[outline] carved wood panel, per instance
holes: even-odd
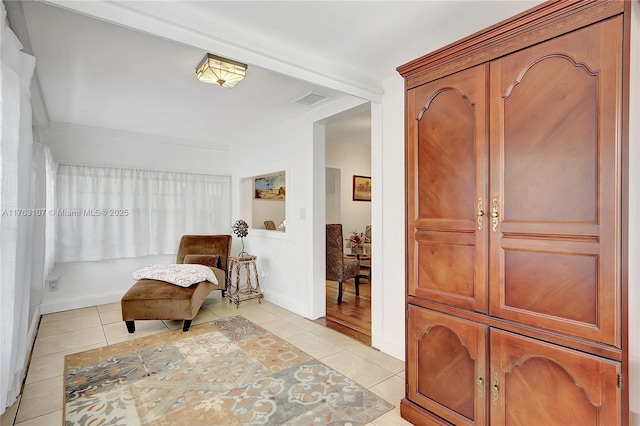
[[[490,330],[491,371],[491,425],[611,425],[620,424],[620,412],[619,408],[621,392],[617,385],[621,367],[619,363],[494,329]]]
[[[400,67],[406,86],[407,244],[407,396],[402,405],[402,415],[418,424],[535,424],[592,425],[629,424],[627,274],[628,167],[629,81],[629,52],[633,44],[627,28],[631,19],[629,2],[592,0],[562,0],[545,4]]]
[[[429,409],[446,420],[458,424],[484,424],[486,415],[486,388],[485,381],[487,333],[488,328],[475,323],[421,308],[410,306],[407,348],[407,374],[409,387],[408,392],[410,399]]]
[[[486,66],[480,66],[425,85],[409,92],[408,130],[413,135],[407,149],[408,178],[407,185],[409,196],[407,231],[413,241],[409,246],[409,294],[481,312],[486,312],[486,233],[481,231],[486,225],[486,217],[475,215],[484,209],[487,175],[485,158],[486,152]]]
[[[621,58],[621,37],[622,19],[618,17],[568,34],[494,61],[490,65],[491,145],[490,149],[491,175],[490,197],[497,202],[499,226],[490,235],[492,262],[490,269],[490,313],[495,316],[608,344],[619,346],[619,280],[615,273],[616,257],[619,250],[615,243],[619,206],[616,189],[620,176],[618,156],[620,141],[616,128],[616,97],[608,92],[619,85]]]

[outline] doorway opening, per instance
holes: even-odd
[[[371,346],[371,250],[372,242],[369,238],[365,244],[365,234],[371,235],[371,202],[356,193],[355,177],[371,177],[371,116],[370,105],[366,105],[339,115],[325,124],[325,150],[326,192],[325,197],[326,223],[341,223],[343,230],[343,251],[345,256],[350,256],[360,261],[359,295],[356,295],[355,279],[346,280],[343,284],[342,302],[338,304],[338,283],[334,281],[326,281],[326,316],[315,321]],[[362,244],[353,244],[359,238]]]

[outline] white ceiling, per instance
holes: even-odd
[[[235,138],[249,135],[307,112],[312,107],[290,103],[311,90],[330,97],[327,102],[348,94],[380,102],[383,80],[397,75],[395,67],[536,5],[541,1],[124,1],[120,2],[52,0],[48,2],[22,1],[32,51],[37,61],[36,68],[49,116],[51,121],[135,132],[214,144],[231,144]],[[206,52],[226,56],[249,64],[247,78],[232,90],[195,81],[195,68]],[[362,139],[363,118],[361,113],[339,125],[338,139]]]

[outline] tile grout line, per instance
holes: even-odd
[[[336,352],[317,359],[323,362],[328,357],[336,355],[349,353],[349,354],[354,355],[363,360],[371,363],[387,371],[391,375],[365,388],[369,389],[382,383],[397,375],[401,380],[405,380],[399,375],[404,373],[404,370],[397,373],[389,370],[373,361],[367,359],[351,351],[359,345],[351,346],[350,345],[344,346],[344,343],[337,343],[329,338],[318,333],[319,331],[314,328],[307,330],[303,328],[300,332],[286,338],[280,337],[287,342],[291,337],[306,333],[310,333],[314,336],[328,341],[339,348],[341,349]],[[289,312],[272,312],[259,305],[249,305],[250,309],[258,308],[258,312],[266,314],[273,315],[277,319],[286,321],[294,325],[297,323],[289,321],[293,313]],[[223,318],[226,316],[226,312],[221,313],[215,312],[215,307],[221,307],[223,311],[226,311],[225,307],[221,304],[224,300],[221,302],[207,305],[202,307],[217,318]],[[112,324],[103,324],[103,316],[98,306],[94,306],[99,318],[102,330],[104,341],[107,347],[111,345],[107,336],[106,326]],[[31,421],[35,419],[49,415],[55,412],[64,410],[64,400],[61,409],[59,409],[48,412],[24,421]],[[243,315],[243,312],[239,310],[234,312],[229,315]],[[169,325],[163,322],[164,328],[167,330],[171,331]],[[46,379],[43,379],[29,384],[31,384],[40,382]],[[64,365],[63,370],[60,376],[64,376]],[[390,403],[395,404],[393,401],[387,401]],[[77,330],[72,330],[71,332],[79,331]],[[69,319],[61,318],[63,320],[67,320]],[[64,382],[64,377],[61,378]],[[358,344],[358,342],[351,338]],[[327,327],[322,327],[323,329]]]
[[[392,375],[384,379],[383,379],[367,388],[368,390],[375,386],[376,386],[396,376],[393,373]]]

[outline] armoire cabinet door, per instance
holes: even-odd
[[[492,328],[490,332],[491,374],[489,385],[491,394],[489,405],[491,424],[496,426],[509,425],[558,425],[565,426],[600,425],[621,425],[621,390],[618,386],[618,378],[621,368],[619,363],[510,333],[497,330]]]
[[[481,425],[486,424],[486,401],[488,388],[485,373],[487,365],[487,338],[488,328],[476,323],[426,309],[410,305],[408,309],[407,361],[408,399],[448,421],[455,424]]]
[[[490,236],[490,315],[620,347],[620,286],[616,266],[619,261],[618,235],[620,212],[620,134],[622,17],[616,17],[581,29],[490,62],[490,164],[490,203],[493,215]]]
[[[481,65],[434,81],[409,91],[407,95],[407,129],[408,133],[407,156],[407,187],[408,283],[408,293],[418,297],[481,312],[486,312],[487,297],[486,282],[486,234],[483,230],[488,224],[485,214],[487,177],[486,162],[486,65]]]

